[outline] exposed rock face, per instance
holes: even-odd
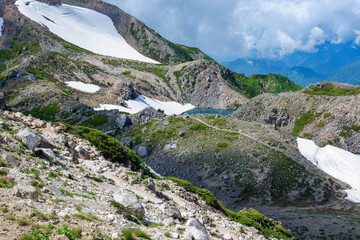
[[[53,145],[43,137],[35,131],[28,128],[26,128],[18,133],[17,136],[18,137],[28,146],[29,150],[33,150],[36,148],[49,148],[53,149],[54,147],[54,145]]]
[[[138,95],[134,88],[134,86],[132,82],[121,82],[117,84],[116,87],[117,92],[122,99],[125,100],[130,100],[135,99]]]
[[[141,122],[148,122],[154,119],[155,118],[161,118],[165,116],[164,111],[160,110],[161,109],[155,110],[155,109],[151,107],[147,107],[139,113],[138,112],[138,116]]]
[[[275,108],[271,111],[271,113],[267,119],[264,119],[265,123],[273,125],[276,128],[288,125],[290,117],[286,109],[285,109],[280,112]]]
[[[125,114],[121,114],[116,120],[116,126],[121,130],[122,130],[127,127],[132,125],[132,121],[130,117],[129,116]]]
[[[114,195],[114,200],[120,204],[122,208],[131,214],[139,218],[143,218],[145,215],[145,210],[144,208],[137,198],[137,196],[133,193],[129,191],[125,190],[121,190],[123,191],[116,192]]]

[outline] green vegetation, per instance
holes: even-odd
[[[108,121],[108,117],[100,114],[100,115],[93,116],[93,117],[88,119],[81,124],[81,125],[89,127],[91,127],[95,128],[103,125],[107,123]]]
[[[224,142],[221,142],[217,143],[217,146],[220,148],[227,148],[228,147],[228,143]]]
[[[290,232],[276,224],[256,210],[252,209],[247,210],[236,213],[232,211],[227,209],[222,205],[221,205],[224,212],[230,219],[236,222],[238,222],[247,226],[251,226],[254,227],[265,234],[265,235],[280,239],[293,239],[290,233]]]
[[[304,90],[303,92],[308,94],[315,95],[337,96],[343,96],[354,95],[358,95],[360,92],[360,87],[354,88],[335,88],[334,84],[330,83],[329,83],[322,88],[319,88],[313,87],[309,89]]]
[[[0,169],[0,175],[6,175],[9,173],[4,169]]]
[[[24,112],[26,116],[30,114],[36,118],[39,118],[43,120],[48,121],[55,120],[55,115],[60,112],[59,111],[60,109],[57,103],[53,103],[44,107],[45,106],[38,106],[34,108],[29,112]]]
[[[299,136],[299,134],[304,128],[307,124],[312,123],[315,119],[315,115],[312,113],[303,113],[295,122],[295,124],[293,130],[292,135],[297,136]]]
[[[126,147],[123,146],[120,142],[98,130],[82,126],[75,126],[67,125],[67,131],[76,135],[88,141],[93,145],[98,148],[103,156],[109,161],[127,164],[130,162],[132,163],[131,165],[136,169],[145,168],[145,163],[137,156],[135,152]]]
[[[131,230],[127,229],[123,229],[125,230],[122,230],[122,234],[125,240],[133,240],[133,238]]]
[[[207,204],[215,208],[221,210],[225,214],[233,221],[243,224],[250,227],[254,227],[268,236],[270,236],[281,239],[293,239],[291,235],[287,230],[276,224],[266,217],[257,211],[253,209],[242,211],[236,213],[228,209],[215,199],[214,195],[210,191],[206,189],[199,188],[194,186],[190,183],[184,180],[172,177],[166,177],[162,180],[168,180],[172,181],[180,186],[183,186],[186,190],[194,193],[199,195]]]
[[[345,126],[341,127],[344,129],[340,132],[339,136],[346,138],[351,138],[354,130],[355,132],[360,133],[360,126],[354,125],[354,123],[351,127]]]
[[[15,183],[11,182],[6,178],[4,178],[0,177],[0,188],[13,188],[15,185]]]
[[[326,125],[325,124],[324,122],[319,122],[321,123],[318,123],[317,127],[322,128]]]
[[[101,178],[97,177],[92,177],[93,180],[97,182],[103,182],[103,180]]]
[[[39,230],[34,230],[31,234],[27,234],[21,237],[20,240],[50,240],[50,235],[49,233],[45,233]]]
[[[132,233],[137,237],[140,237],[141,238],[150,240],[151,238],[145,233],[139,229],[135,229]]]
[[[222,126],[227,124],[227,123],[226,119],[222,118],[217,118],[211,123],[214,125]]]
[[[65,43],[64,42],[63,47],[69,50],[73,51],[77,53],[84,53],[91,54],[91,52],[87,50],[81,48],[77,46],[70,43]]]
[[[208,126],[207,126],[203,123],[198,123],[193,125],[188,129],[195,131],[199,131],[204,130],[208,128]]]
[[[239,74],[234,72],[232,72],[234,79],[232,80],[228,77],[224,75],[222,77],[228,81],[231,85],[235,86],[235,90],[241,93],[247,97],[252,98],[259,95],[263,93],[278,93],[292,91],[298,91],[302,89],[302,87],[293,83],[292,81],[287,78],[280,75],[274,74],[270,74],[266,75],[258,74],[247,77],[243,74]]]
[[[78,228],[75,229],[71,228],[67,227],[69,226],[64,225],[63,228],[61,228],[56,231],[58,235],[59,234],[62,234],[66,236],[70,240],[80,239],[81,238],[81,234],[82,230]]]
[[[168,232],[167,232],[163,235],[169,238],[171,238],[171,234]]]
[[[85,213],[87,214],[81,213],[75,213],[77,214],[73,214],[73,216],[81,219],[86,220],[91,222],[92,221],[99,221],[99,219],[97,217],[90,213]]]

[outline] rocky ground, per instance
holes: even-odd
[[[1,133],[0,131],[2,161],[0,172],[1,176],[0,221],[0,239],[132,239],[127,235],[131,234],[136,239],[267,239],[264,235],[254,228],[250,228],[231,221],[217,210],[207,205],[196,195],[168,180],[160,180],[134,172],[120,164],[107,161],[96,148],[86,141],[64,132],[66,125],[56,126],[17,112],[4,111],[0,117]]]

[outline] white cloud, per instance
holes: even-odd
[[[172,41],[188,45],[199,47],[209,54],[218,58],[223,58],[227,56],[249,56],[255,53],[268,57],[274,57],[284,55],[298,50],[309,52],[314,52],[318,46],[328,41],[337,44],[349,41],[360,43],[360,37],[356,31],[360,29],[360,0],[291,0],[229,0],[225,1],[207,0],[104,0],[118,6],[143,21],[162,35]]]

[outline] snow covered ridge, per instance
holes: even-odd
[[[103,110],[112,110],[116,109],[122,112],[126,112],[132,114],[138,113],[147,107],[152,107],[157,110],[158,109],[164,110],[165,115],[180,114],[196,107],[191,104],[187,104],[183,105],[179,103],[175,102],[164,102],[152,99],[145,96],[140,96],[135,99],[136,100],[131,100],[125,101],[128,107],[118,106],[119,105],[102,104],[101,103],[100,108],[94,109],[98,111]]]
[[[71,87],[72,88],[76,89],[83,92],[90,93],[95,93],[100,90],[100,87],[96,85],[92,84],[87,84],[80,82],[76,81],[73,81],[69,82],[65,82],[67,86]]]
[[[4,22],[2,17],[0,17],[0,38],[2,35],[4,24]]]
[[[358,156],[349,152],[333,146],[329,145],[323,148],[318,147],[313,141],[305,139],[298,138],[297,140],[299,149],[302,155],[310,161],[316,166],[328,174],[350,185],[353,188],[345,190],[347,194],[346,199],[356,203],[360,203],[360,156]]]
[[[47,27],[50,31],[68,42],[95,53],[114,57],[153,63],[158,63],[158,62],[142,55],[129,45],[116,29],[111,19],[107,16],[93,10],[63,4],[60,6],[52,6],[33,0],[17,0],[16,5],[21,13],[32,20]]]

